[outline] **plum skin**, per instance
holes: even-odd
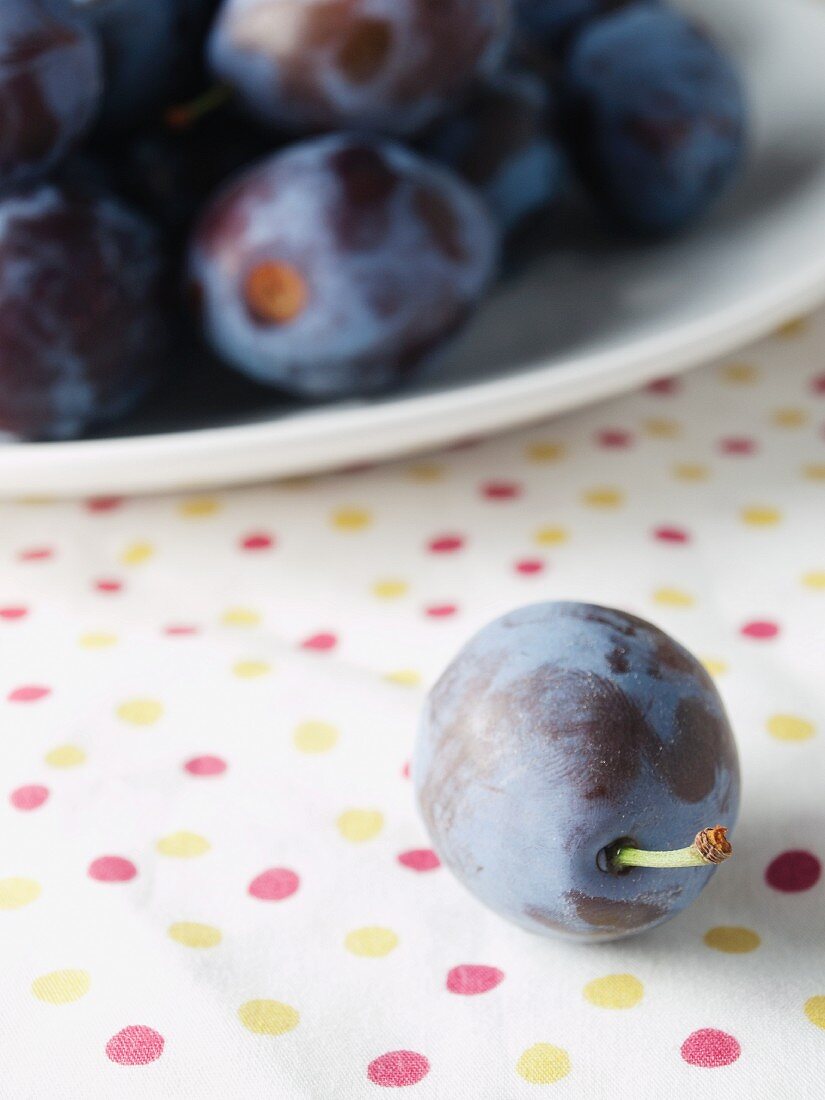
[[[747,109],[741,83],[733,63],[705,34],[702,29],[678,13],[655,5],[636,3],[587,26],[573,44],[563,66],[560,92],[567,145],[582,181],[615,224],[645,236],[677,232],[704,214],[728,186],[743,164],[746,149]]]
[[[267,124],[298,132],[348,128],[398,135],[413,134],[453,105],[477,77],[492,72],[502,57],[510,30],[508,0],[243,0],[225,0],[209,36],[208,56],[214,76],[234,87],[250,111]]]
[[[305,141],[263,160],[227,184],[203,213],[190,245],[187,271],[206,340],[224,360],[255,380],[313,398],[375,393],[399,381],[433,357],[464,323],[490,283],[497,257],[497,232],[482,202],[470,188],[450,172],[385,139],[339,134]]]
[[[587,941],[619,939],[662,923],[690,905],[712,876],[715,867],[667,869],[635,868],[617,874],[600,868],[603,850],[624,837],[651,851],[689,846],[700,829],[718,823],[732,829],[739,809],[739,771],[735,742],[720,698],[707,672],[690,653],[653,625],[624,612],[573,602],[552,602],[523,607],[492,622],[466,644],[431,691],[420,726],[413,763],[413,777],[420,810],[440,858],[472,893],[499,914],[531,931]]]

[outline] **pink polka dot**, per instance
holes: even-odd
[[[819,395],[825,395],[825,372],[812,378],[810,383],[812,392]]]
[[[520,574],[527,576],[537,575],[543,572],[546,567],[546,563],[541,559],[533,558],[519,560],[515,564],[515,570]]]
[[[173,637],[186,637],[195,635],[200,631],[197,626],[185,624],[171,624],[163,628],[163,633],[168,636]]]
[[[678,392],[681,388],[681,383],[678,378],[654,378],[653,381],[648,383],[645,387],[648,393],[652,393],[657,397],[669,397]]]
[[[690,535],[686,530],[680,527],[669,525],[663,525],[656,528],[653,533],[655,538],[659,541],[671,544],[687,544],[690,540]]]
[[[452,553],[464,547],[464,540],[462,536],[456,535],[442,535],[431,540],[428,544],[428,550],[433,553]]]
[[[775,857],[765,870],[765,879],[767,884],[777,891],[788,893],[802,892],[812,888],[820,879],[822,868],[820,860],[812,853],[806,850],[788,850]]]
[[[486,499],[496,501],[502,501],[516,499],[522,494],[522,487],[519,483],[510,481],[501,481],[495,480],[484,483],[481,488],[481,493]]]
[[[97,858],[88,866],[88,877],[100,882],[128,882],[137,875],[137,869],[134,863],[127,858],[115,855],[106,855]]]
[[[219,775],[225,772],[227,768],[226,762],[220,757],[213,755],[204,755],[191,758],[184,765],[186,771],[192,775],[198,777],[210,777]]]
[[[240,546],[243,551],[261,551],[271,549],[275,544],[275,539],[271,534],[264,532],[252,532],[241,539]]]
[[[434,870],[441,866],[440,860],[435,852],[430,849],[413,849],[401,853],[397,858],[400,864],[416,872],[426,872]]]
[[[28,613],[28,608],[21,606],[7,606],[5,607],[0,607],[0,619],[11,621],[15,621],[24,618]]]
[[[7,698],[9,702],[20,703],[33,703],[42,700],[51,694],[51,688],[45,686],[33,684],[21,685],[9,692]]]
[[[726,437],[720,440],[719,447],[722,453],[735,456],[745,456],[753,454],[757,449],[757,445],[755,441],[748,437]]]
[[[748,622],[741,627],[741,634],[746,637],[756,640],[769,640],[774,638],[779,634],[780,628],[776,623],[765,620],[755,620]]]
[[[382,1087],[403,1087],[417,1084],[428,1074],[430,1067],[428,1059],[418,1052],[407,1050],[398,1050],[385,1053],[369,1063],[367,1075],[371,1082]]]
[[[100,496],[89,499],[86,503],[86,507],[89,512],[99,514],[112,512],[120,507],[123,503],[123,498],[115,496]]]
[[[263,901],[279,901],[288,898],[298,890],[300,883],[299,877],[294,871],[284,868],[271,868],[264,871],[253,879],[248,888],[248,892],[251,896]]]
[[[32,811],[43,805],[49,797],[49,790],[45,786],[33,784],[19,787],[10,793],[9,800],[13,807],[22,811]]]
[[[485,965],[463,964],[452,968],[448,973],[446,983],[448,991],[460,995],[478,995],[492,990],[502,982],[505,976],[504,972],[497,968]]]
[[[327,632],[321,632],[307,638],[300,643],[300,648],[306,650],[322,652],[329,651],[333,649],[337,646],[338,640],[335,634]]]
[[[21,550],[18,555],[19,560],[27,562],[43,561],[51,559],[54,555],[54,551],[51,547],[45,546],[37,546]]]
[[[155,1061],[162,1055],[165,1043],[163,1036],[153,1028],[143,1025],[130,1025],[113,1035],[106,1044],[106,1054],[111,1061],[121,1065],[145,1065]]]
[[[725,1032],[711,1028],[704,1028],[690,1034],[681,1046],[681,1055],[684,1061],[691,1065],[704,1068],[718,1068],[732,1064],[740,1057],[741,1047],[735,1037]]]
[[[596,440],[599,446],[610,449],[619,449],[631,447],[633,443],[633,437],[631,433],[621,429],[606,429],[597,433]]]
[[[410,761],[406,761],[401,770],[402,778],[406,779],[410,779],[411,771]]]
[[[440,604],[428,605],[424,610],[427,617],[440,619],[449,617],[455,615],[458,610],[457,605],[447,603],[445,604]]]
[[[121,592],[124,586],[123,582],[115,578],[101,578],[93,582],[93,587],[98,591],[104,594],[115,594]]]

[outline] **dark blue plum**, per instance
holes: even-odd
[[[343,134],[309,140],[268,158],[229,184],[204,212],[194,234],[189,261],[189,276],[206,339],[225,360],[253,378],[312,398],[369,393],[394,384],[443,345],[472,312],[492,277],[498,237],[484,204],[469,187],[447,170],[387,141]]]
[[[26,439],[65,439],[80,434],[88,427],[127,413],[150,388],[164,361],[166,337],[162,313],[164,288],[159,240],[150,226],[115,199],[73,184],[42,184],[0,200],[0,431]]]
[[[562,83],[565,128],[571,153],[582,179],[610,217],[620,226],[643,234],[662,234],[680,230],[704,214],[742,168],[746,144],[746,107],[742,86],[733,63],[697,26],[678,13],[638,3],[588,26],[574,43],[564,65]]]
[[[103,48],[106,87],[100,123],[105,130],[113,130],[131,126],[143,119],[169,97],[186,90],[188,81],[198,69],[204,40],[210,19],[217,5],[217,0],[50,0],[52,6],[62,10],[75,11],[98,36]]]
[[[427,153],[452,168],[480,191],[505,234],[522,228],[538,215],[552,208],[560,197],[565,177],[564,155],[552,132],[552,112],[549,93],[545,84],[531,73],[504,73],[486,83],[458,113],[448,116],[429,133],[423,145]]]
[[[509,0],[345,0],[225,0],[210,36],[209,55],[214,74],[235,88],[249,109],[267,123],[295,131],[352,128],[407,135],[420,129],[454,104],[476,77],[492,71],[504,51],[509,31]]]
[[[39,0],[3,0],[0,4],[0,190],[31,182],[54,168],[81,139],[94,119],[100,103],[102,81],[99,48],[95,37],[73,17],[53,13]]]
[[[463,648],[429,694],[412,769],[421,812],[441,859],[481,901],[508,919],[532,931],[593,941],[625,937],[663,922],[688,906],[712,877],[713,866],[612,871],[605,853],[624,838],[645,850],[686,848],[702,828],[734,825],[739,804],[739,772],[735,743],[719,696],[707,672],[691,654],[656,627],[627,613],[586,604],[559,602],[527,606],[490,623]]]
[[[586,24],[610,12],[627,5],[631,0],[515,0],[516,22],[518,32],[554,50],[561,48],[568,44]],[[654,4],[658,0],[648,0]]]

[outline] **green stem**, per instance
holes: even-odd
[[[224,105],[231,97],[231,91],[228,86],[220,83],[209,88],[194,99],[186,103],[175,105],[167,109],[164,116],[164,120],[167,127],[174,130],[182,130],[187,128],[204,116]]]
[[[722,862],[732,854],[732,848],[726,837],[727,830],[722,825],[700,831],[691,845],[680,849],[668,851],[650,851],[627,846],[617,848],[610,859],[615,870],[633,867],[654,868],[675,868],[714,865]]]

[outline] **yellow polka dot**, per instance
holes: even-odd
[[[242,607],[236,607],[225,610],[221,618],[222,625],[238,627],[253,627],[259,625],[261,621],[261,617],[259,613],[251,609]]]
[[[86,971],[68,969],[55,971],[38,977],[32,983],[31,990],[34,996],[44,1002],[55,1005],[67,1004],[79,1000],[90,990],[90,977]]]
[[[252,679],[261,677],[267,675],[271,670],[271,665],[265,661],[255,660],[245,660],[235,663],[232,670],[235,676],[244,679]]]
[[[385,679],[389,682],[403,686],[412,687],[418,686],[422,683],[422,678],[420,673],[414,670],[406,669],[402,669],[389,672],[385,675]]]
[[[176,922],[169,926],[168,933],[171,939],[184,946],[197,949],[203,949],[213,947],[219,944],[222,939],[222,932],[217,928],[207,924],[192,922]]]
[[[18,504],[31,507],[41,507],[50,506],[56,503],[56,498],[43,495],[26,495],[15,499],[15,503]]]
[[[355,955],[360,957],[377,958],[387,956],[398,944],[398,937],[391,929],[378,926],[370,926],[353,930],[346,936],[345,943],[346,949]]]
[[[775,335],[780,338],[791,339],[799,337],[807,331],[809,324],[808,317],[802,316],[787,321],[775,330]]]
[[[545,546],[557,545],[565,542],[569,538],[568,533],[563,527],[557,526],[545,526],[537,530],[534,534],[534,540],[538,545]]]
[[[356,843],[367,841],[375,837],[381,830],[383,826],[383,817],[380,812],[367,810],[348,810],[341,814],[337,821],[338,830],[344,839]]]
[[[241,1006],[238,1011],[239,1018],[244,1027],[257,1034],[277,1036],[295,1029],[298,1025],[300,1017],[298,1011],[291,1006],[278,1001],[261,999],[248,1001]]]
[[[161,855],[177,858],[192,858],[200,856],[209,851],[211,846],[207,839],[197,834],[186,831],[179,831],[159,840],[156,845],[156,849]]]
[[[688,608],[694,606],[695,601],[692,595],[680,589],[665,587],[656,590],[653,594],[653,601],[664,606]]]
[[[703,937],[705,944],[712,949],[729,954],[742,954],[751,952],[757,949],[761,942],[759,935],[749,928],[734,926],[717,926],[708,930]]]
[[[711,676],[716,677],[723,675],[727,672],[728,666],[725,661],[717,658],[709,657],[702,657],[701,662],[705,669]]]
[[[775,426],[783,428],[797,428],[803,426],[808,420],[808,411],[802,408],[792,407],[783,407],[775,410],[772,415],[772,421]]]
[[[605,488],[587,489],[582,495],[582,499],[588,508],[619,508],[624,502],[624,494],[618,489]]]
[[[803,473],[806,478],[813,481],[825,481],[825,464],[809,464],[804,468]]]
[[[570,1059],[566,1051],[548,1043],[537,1043],[525,1050],[517,1062],[516,1069],[519,1075],[531,1084],[552,1084],[562,1079],[569,1074],[571,1067]]]
[[[422,463],[410,467],[407,472],[410,479],[418,483],[430,483],[438,481],[442,479],[444,475],[444,469],[441,465],[426,463]]]
[[[816,570],[806,573],[802,578],[802,583],[807,587],[817,590],[825,590],[825,570]]]
[[[44,759],[47,765],[58,768],[70,768],[78,766],[82,764],[86,761],[86,754],[80,747],[68,744],[56,747],[45,754]]]
[[[707,466],[697,463],[677,463],[673,469],[673,473],[676,478],[683,481],[692,482],[699,482],[707,480],[710,476],[710,472]]]
[[[402,597],[407,594],[409,587],[407,583],[401,580],[391,579],[387,579],[376,582],[372,588],[373,595],[380,599],[394,599]]]
[[[150,725],[158,721],[163,714],[164,707],[159,701],[146,698],[136,698],[123,703],[116,709],[117,716],[123,721],[133,725]]]
[[[583,990],[583,995],[587,1001],[597,1007],[615,1009],[623,1009],[630,1008],[639,1003],[643,996],[644,990],[643,983],[633,975],[626,973],[619,973],[592,980],[586,984]]]
[[[561,443],[549,441],[540,441],[529,444],[525,449],[525,455],[528,461],[536,463],[550,463],[558,461],[564,457],[566,453],[566,447]]]
[[[772,526],[778,524],[781,520],[781,512],[776,508],[769,506],[751,506],[744,509],[741,514],[742,522],[750,526]]]
[[[120,559],[122,564],[127,565],[139,565],[149,560],[154,554],[154,548],[152,544],[147,542],[136,542],[129,545],[122,553]]]
[[[111,647],[117,643],[117,638],[114,634],[103,632],[91,632],[83,635],[79,638],[78,643],[82,648],[89,649],[99,649]]]
[[[809,998],[805,1003],[804,1008],[805,1014],[811,1023],[820,1028],[825,1029],[825,996],[820,995]]]
[[[657,439],[671,439],[676,438],[682,433],[682,427],[680,423],[676,421],[662,418],[653,418],[645,421],[642,428],[649,437]]]
[[[344,531],[357,531],[368,527],[372,521],[372,515],[368,510],[360,507],[351,506],[342,508],[334,512],[331,518],[331,523],[336,529]]]
[[[751,364],[742,362],[736,362],[725,365],[721,370],[722,379],[727,383],[736,385],[751,384],[758,380],[759,372],[757,368]]]
[[[816,734],[815,726],[808,720],[788,714],[775,714],[768,719],[767,728],[770,734],[779,740],[795,742],[808,740]]]
[[[196,519],[205,518],[214,515],[220,510],[221,506],[218,500],[210,497],[195,497],[181,502],[178,507],[178,511],[183,517]]]
[[[303,753],[312,754],[325,753],[334,747],[339,737],[339,732],[335,726],[322,721],[311,720],[302,723],[294,730],[293,741],[296,748]]]
[[[37,899],[41,891],[40,884],[31,879],[18,877],[0,878],[0,910],[8,910],[20,908],[31,903]]]

